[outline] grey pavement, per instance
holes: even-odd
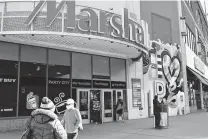
[[[84,130],[80,132],[78,139],[208,139],[208,112],[198,112],[200,113],[195,113],[183,116],[180,116],[170,117],[169,122],[170,120],[170,125],[168,129],[164,129],[160,130],[153,129],[153,119],[151,118],[135,120],[130,120],[124,122],[126,123],[119,123],[121,122],[115,123],[116,122],[111,123],[107,123],[100,125],[86,125],[84,126]],[[0,139],[19,139],[22,133],[21,131],[12,131],[14,132],[0,133]]]

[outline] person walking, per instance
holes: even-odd
[[[155,128],[158,129],[160,128],[160,119],[161,121],[160,112],[160,104],[158,100],[158,96],[156,94],[153,101],[154,109],[155,123]]]
[[[67,110],[65,112],[61,122],[63,124],[68,136],[68,139],[76,139],[78,136],[78,132],[79,130],[83,130],[82,121],[81,115],[79,110],[78,109],[74,107],[74,103],[75,103],[73,99],[68,99],[66,103],[66,106]]]
[[[32,112],[31,115],[30,119],[27,122],[26,127],[27,125],[27,130],[26,130],[21,138],[22,139],[67,139],[67,134],[64,128],[59,120],[57,115],[54,113],[55,109],[55,105],[53,103],[49,98],[45,97],[42,100],[40,107],[40,109],[37,109]]]
[[[119,120],[120,117],[123,123],[124,121],[124,116],[123,105],[123,101],[121,97],[119,97],[118,100],[116,108],[117,119]]]
[[[100,102],[97,97],[98,96],[94,95],[92,101],[91,100],[91,105],[93,117],[93,123],[97,124],[100,123],[100,113],[101,109]]]

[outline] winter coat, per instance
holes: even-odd
[[[71,109],[69,109],[65,111],[62,121],[61,121],[65,128],[67,133],[77,133],[80,127],[81,129],[83,128],[82,125],[82,118],[79,110],[75,108]]]
[[[31,131],[31,138],[29,139],[67,139],[67,134],[63,126],[59,120],[56,114],[49,110],[39,109],[32,111],[31,117],[28,121],[27,124]]]
[[[160,113],[161,110],[159,101],[156,99],[153,100],[154,110],[154,114]]]

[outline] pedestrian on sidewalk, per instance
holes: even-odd
[[[155,127],[156,129],[160,129],[160,119],[161,121],[160,112],[160,104],[158,100],[158,96],[156,94],[153,101],[154,109],[155,123]]]
[[[91,99],[91,103],[92,115],[93,123],[97,124],[100,123],[100,113],[101,109],[100,102],[97,97],[97,95],[94,95],[92,101]]]
[[[24,132],[22,138],[20,139],[43,139],[41,138],[48,139],[67,139],[67,134],[64,128],[59,120],[57,115],[54,113],[55,109],[55,105],[53,103],[49,98],[45,97],[42,100],[40,107],[40,109],[37,109],[33,111],[29,120],[28,120],[26,125],[27,127],[26,131]]]
[[[168,128],[168,107],[166,98],[163,98],[163,99],[160,105],[161,105],[161,110],[160,114],[161,118],[160,124],[161,128],[163,127],[164,128]]]
[[[82,121],[81,115],[79,110],[78,109],[74,107],[74,103],[75,103],[73,99],[68,99],[66,103],[66,107],[67,109],[64,114],[63,118],[61,122],[63,124],[68,136],[68,139],[76,139],[78,135],[78,131],[81,130],[83,130]]]
[[[124,122],[124,112],[123,108],[124,110],[123,105],[123,99],[120,97],[119,96],[116,108],[117,120],[120,120],[121,117],[121,121]]]

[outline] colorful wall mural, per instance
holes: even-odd
[[[185,96],[183,90],[183,81],[181,61],[181,57],[180,46],[176,44],[164,44],[160,40],[156,41],[152,41],[152,48],[149,55],[149,58],[145,57],[143,57],[143,61],[146,61],[143,67],[144,75],[145,76],[151,80],[152,80],[153,90],[152,88],[153,95],[151,96],[158,95],[160,103],[164,97],[165,98],[166,98],[169,108],[169,114],[172,115],[176,115],[180,114],[180,115],[184,113],[185,101]]]

